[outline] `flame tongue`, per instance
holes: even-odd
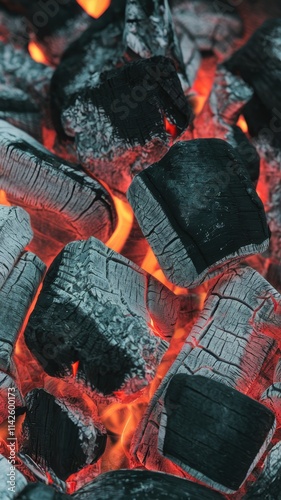
[[[108,8],[110,6],[111,0],[77,0],[77,3],[91,16],[95,18],[99,18]]]

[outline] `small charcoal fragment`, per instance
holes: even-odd
[[[128,197],[144,235],[150,244],[167,279],[177,285],[187,287],[195,286],[224,270],[242,258],[264,251],[268,247],[269,235],[263,205],[256,193],[248,173],[243,165],[241,155],[237,155],[234,149],[224,141],[213,139],[200,139],[191,141],[176,143],[161,160],[136,176],[128,192]]]
[[[207,485],[228,493],[232,493],[238,490],[250,473],[269,444],[275,429],[275,415],[263,405],[243,394],[222,384],[198,375],[191,376],[178,373],[170,382],[165,397],[165,405],[160,424],[159,435],[159,451],[179,465],[186,471]]]
[[[35,389],[26,395],[26,416],[23,424],[22,435],[21,453],[27,455],[45,470],[51,469],[60,479],[65,480],[73,473],[98,460],[104,451],[106,443],[106,434],[102,425],[93,421],[90,415],[85,414],[79,407],[79,399],[70,397],[64,397],[57,398],[42,389]]]

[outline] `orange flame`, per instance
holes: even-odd
[[[78,371],[79,365],[79,361],[76,361],[76,362],[72,364],[72,368],[73,378],[77,378],[76,377]]]
[[[237,124],[246,135],[248,132],[248,126],[244,117],[242,116],[244,115],[240,115],[239,119],[238,120]]]
[[[10,203],[8,202],[6,194],[4,190],[0,190],[0,205],[3,205],[10,206]]]
[[[77,0],[77,3],[91,16],[95,18],[99,18],[108,8],[110,6],[111,0]]]
[[[42,50],[35,42],[31,41],[28,45],[28,47],[29,53],[33,60],[39,63],[45,64],[48,65],[48,62]]]
[[[117,226],[114,232],[110,238],[106,243],[107,246],[113,250],[120,253],[126,241],[129,236],[133,224],[134,216],[133,210],[127,201],[124,201],[111,194],[112,198],[113,198],[118,217],[118,221]]]

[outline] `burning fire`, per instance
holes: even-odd
[[[77,3],[91,16],[95,18],[99,18],[108,8],[110,6],[111,0],[77,0]]]
[[[48,62],[41,48],[35,42],[31,41],[28,45],[28,48],[30,55],[36,62],[48,65]]]

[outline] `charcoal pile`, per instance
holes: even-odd
[[[270,0],[145,0],[0,0],[0,498],[4,500],[76,500],[109,499],[280,500],[281,414],[281,132],[281,9]]]

